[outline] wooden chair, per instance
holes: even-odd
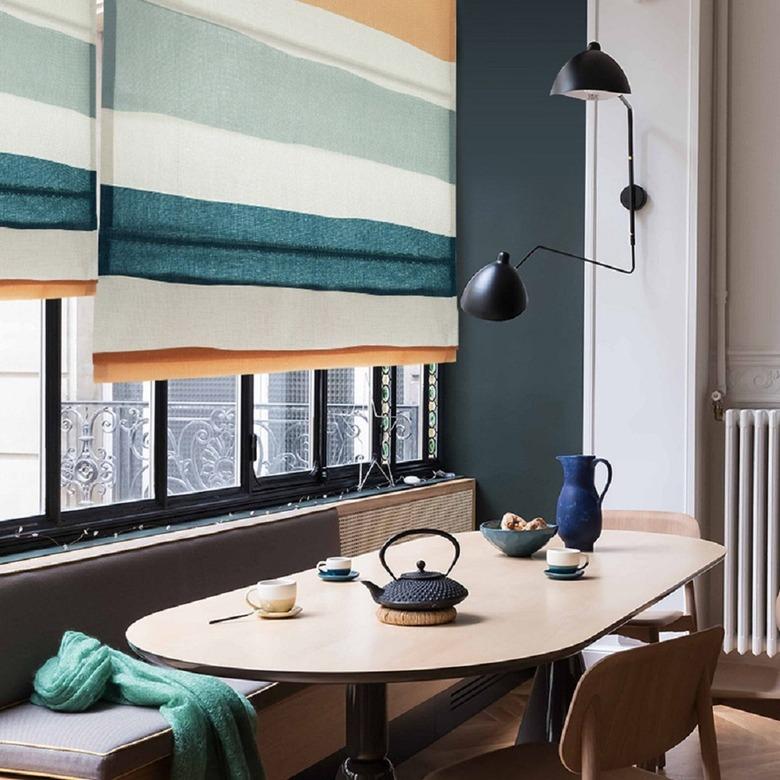
[[[558,749],[554,744],[522,744],[484,754],[429,774],[427,780],[570,780],[572,772],[587,780],[624,780],[658,777],[633,765],[645,763],[681,742],[698,726],[705,780],[721,780],[710,688],[723,637],[723,628],[717,627],[665,642],[651,644],[611,655],[594,665],[581,679],[575,691]]]
[[[695,590],[693,581],[684,585],[685,611],[651,608],[636,615],[633,619],[614,631],[613,633],[647,642],[657,642],[661,632],[693,632],[697,630]],[[679,513],[647,511],[605,510],[603,514],[603,529],[664,533],[697,538],[701,536],[698,522],[690,515]]]

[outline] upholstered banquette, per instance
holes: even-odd
[[[111,544],[112,552],[89,557],[67,556],[48,566],[44,558],[28,569],[0,564],[0,773],[1,777],[20,775],[101,780],[167,777],[172,743],[170,730],[156,709],[104,704],[86,713],[55,713],[28,703],[34,671],[56,651],[62,633],[69,628],[82,631],[129,653],[124,634],[128,625],[145,614],[199,598],[311,567],[321,558],[339,553],[338,515],[334,508],[282,519],[230,524],[216,532],[182,538],[177,533],[142,546]],[[283,704],[283,698],[300,693],[298,687],[229,680],[261,710]]]

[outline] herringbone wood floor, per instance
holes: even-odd
[[[398,780],[421,780],[432,770],[489,750],[513,744],[519,722],[530,688],[529,683],[512,692],[443,738],[408,760],[397,769]],[[780,722],[723,706],[715,708],[721,767],[723,780],[778,780],[780,776]],[[698,760],[697,737],[695,733],[668,754],[665,776],[674,780],[699,780],[704,777]]]

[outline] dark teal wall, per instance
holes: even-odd
[[[458,0],[458,234],[460,287],[502,248],[518,259],[539,242],[570,251],[582,251],[584,219],[584,103],[548,94],[560,65],[586,45],[586,0]],[[461,313],[459,362],[443,368],[442,455],[447,468],[478,479],[478,519],[484,520],[512,509],[529,518],[539,514],[553,519],[561,474],[555,455],[581,451],[582,415],[583,267],[577,262],[540,254],[523,266],[530,306],[520,318],[506,323],[482,322]]]

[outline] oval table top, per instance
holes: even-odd
[[[716,543],[677,536],[626,531],[605,531],[597,543],[584,577],[576,581],[551,581],[544,576],[544,549],[530,559],[509,558],[488,544],[477,531],[458,534],[462,555],[450,576],[469,588],[469,597],[459,605],[455,623],[426,627],[393,626],[380,623],[369,591],[358,581],[342,583],[322,582],[313,569],[291,575],[298,581],[298,602],[304,610],[296,619],[266,620],[254,616],[209,626],[208,620],[246,611],[247,587],[154,613],[133,623],[126,632],[129,643],[143,656],[158,663],[199,672],[249,679],[298,682],[389,682],[468,676],[539,664],[577,652],[723,559],[726,550]],[[439,537],[423,537],[392,547],[387,558],[395,573],[414,570],[417,559],[427,560],[429,569],[446,571],[451,559],[452,545]],[[352,559],[361,576],[383,586],[389,578],[374,552]],[[562,546],[557,537],[550,545]]]

